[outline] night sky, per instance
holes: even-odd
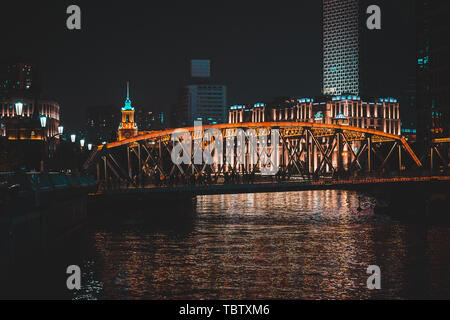
[[[309,0],[290,2],[252,2],[210,1],[206,2],[190,1],[177,2],[147,1],[59,1],[22,2],[3,1],[0,5],[1,59],[17,55],[28,57],[40,65],[45,93],[60,103],[64,125],[71,127],[82,125],[85,118],[85,110],[88,106],[112,104],[122,106],[124,100],[126,80],[131,81],[131,96],[134,107],[168,111],[171,104],[175,102],[177,89],[189,80],[189,59],[202,58],[211,59],[213,76],[217,83],[228,86],[228,104],[259,102],[279,96],[317,96],[321,91],[321,0]],[[380,94],[400,95],[406,84],[408,74],[414,71],[414,35],[409,20],[406,0],[396,1],[372,1],[381,6],[383,14],[383,30],[374,35],[374,46],[377,56],[372,67],[378,71],[374,76],[380,84]],[[72,4],[80,5],[82,13],[82,31],[70,31],[66,29],[66,7]]]

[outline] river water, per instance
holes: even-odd
[[[199,196],[192,214],[162,220],[156,224],[139,223],[131,219],[106,223],[93,223],[88,226],[82,240],[77,241],[70,253],[55,258],[59,269],[43,276],[45,284],[35,290],[36,295],[76,299],[364,299],[383,299],[450,298],[449,260],[450,229],[448,225],[432,224],[421,221],[396,220],[384,215],[374,214],[375,198],[352,191],[332,190],[258,194]],[[63,264],[78,264],[82,271],[82,289],[71,293],[65,288]],[[381,270],[381,290],[369,290],[366,283],[369,276],[366,272],[369,265],[378,265]],[[165,216],[165,211],[154,212],[151,205],[141,209],[144,214]],[[52,287],[49,283],[60,282]]]

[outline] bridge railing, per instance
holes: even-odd
[[[29,191],[33,192],[40,191],[52,191],[71,188],[87,188],[92,191],[96,191],[97,183],[93,178],[88,175],[81,175],[59,172],[29,172],[19,171],[17,172],[0,172],[0,188],[3,194],[13,186],[17,186],[20,191]]]
[[[233,180],[225,180],[223,177],[217,181],[214,182],[206,177],[197,179],[187,180],[180,179],[168,180],[164,179],[157,182],[149,181],[136,182],[136,184],[132,184],[124,180],[121,181],[113,179],[107,182],[100,183],[99,188],[99,192],[113,190],[141,189],[152,188],[161,188],[192,187],[192,188],[208,186],[229,186],[247,184],[293,184],[317,186],[328,185],[352,185],[363,184],[394,183],[423,182],[437,180],[446,181],[450,181],[450,176],[438,176],[434,175],[422,176],[374,176],[345,178],[333,177],[324,177],[318,180],[311,180],[305,179],[299,176],[292,176],[284,178],[274,176],[269,178],[260,176],[252,177],[239,177]]]

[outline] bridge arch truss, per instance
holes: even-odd
[[[216,129],[221,133],[224,140],[222,144],[225,148],[226,140],[235,137],[238,130],[253,130],[259,135],[269,135],[276,129],[279,134],[279,173],[291,176],[300,176],[306,179],[317,179],[328,176],[367,174],[392,170],[402,171],[422,167],[422,164],[403,137],[375,130],[339,125],[292,122],[268,122],[264,123],[247,123],[208,125],[202,127],[200,132],[195,126],[181,129],[191,136],[193,148],[196,142],[200,141],[203,149],[209,147],[203,140],[206,129]],[[171,160],[171,154],[176,142],[172,141],[172,136],[179,128],[140,134],[132,138],[99,146],[92,151],[82,169],[95,173],[98,181],[108,181],[109,177],[125,179],[133,185],[150,177],[158,176],[162,180],[166,180],[175,175],[185,178],[206,173],[214,181],[225,174],[258,175],[265,164],[249,162],[247,153],[243,164],[235,159],[231,162],[222,161],[222,164],[194,164],[194,149],[185,152],[191,151],[191,163],[176,165]],[[245,136],[246,152],[250,149],[251,139]],[[222,153],[225,158],[226,154],[224,149]]]

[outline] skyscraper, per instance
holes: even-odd
[[[420,151],[423,153],[428,152],[432,139],[450,136],[450,40],[449,36],[450,30],[450,21],[448,18],[450,14],[450,2],[437,0],[415,0],[415,6],[417,29],[417,107],[418,114],[417,131],[417,137]]]
[[[359,4],[358,0],[323,0],[323,94],[330,95],[338,95],[346,93],[360,95],[359,52]]]

